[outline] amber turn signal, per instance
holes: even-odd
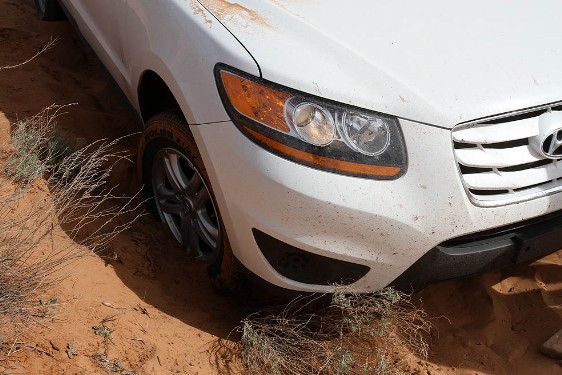
[[[285,102],[290,98],[289,94],[281,92],[223,70],[221,76],[228,98],[236,110],[242,114],[264,125],[268,126],[288,134],[290,130],[285,120],[284,115],[284,110]]]

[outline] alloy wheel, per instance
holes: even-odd
[[[169,227],[173,234],[190,256],[205,262],[212,262],[219,254],[220,250],[219,246],[221,233],[217,213],[209,189],[198,171],[184,154],[173,148],[163,148],[156,153],[152,169],[152,183],[154,196],[159,213]]]

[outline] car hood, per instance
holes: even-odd
[[[240,40],[256,60],[264,78],[316,95],[413,120],[450,128],[456,124],[492,115],[562,100],[562,23],[558,20],[562,11],[562,2],[555,0],[543,0],[540,5],[526,1],[488,0],[460,1],[389,1],[359,0],[346,2],[334,0],[240,0],[236,3],[224,0],[199,0],[203,5]]]

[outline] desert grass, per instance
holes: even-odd
[[[100,140],[86,145],[76,142],[56,132],[57,118],[62,115],[67,107],[52,105],[34,116],[16,122],[13,126],[10,143],[5,145],[0,159],[0,165],[4,172],[0,174],[0,330],[2,334],[0,348],[9,353],[15,346],[19,334],[55,311],[57,300],[43,300],[45,292],[68,275],[68,267],[83,256],[104,249],[113,238],[128,228],[142,213],[141,204],[135,194],[131,197],[116,196],[108,181],[112,169],[117,163],[130,162],[128,156],[117,148],[118,140]]]
[[[310,296],[300,297],[285,305],[259,311],[246,317],[236,331],[240,336],[240,341],[220,340],[213,346],[216,367],[220,373],[273,374],[277,375],[294,374],[375,374],[380,375],[405,373],[407,367],[406,358],[413,356],[423,359],[427,358],[428,348],[426,341],[431,328],[423,311],[410,302],[409,296],[391,288],[387,288],[375,293],[363,294],[352,293],[336,288],[328,304],[324,301],[327,296]]]

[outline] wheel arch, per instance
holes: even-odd
[[[149,119],[158,114],[171,109],[181,109],[178,101],[172,91],[163,79],[157,73],[152,70],[146,70],[141,74],[137,88],[138,105],[140,114],[145,124],[147,123]]]
[[[132,61],[134,62],[130,70],[131,81],[130,85],[131,89],[131,97],[134,104],[145,125],[150,118],[157,114],[165,111],[169,109],[179,109],[183,115],[188,124],[193,124],[197,123],[189,103],[190,101],[188,86],[186,83],[182,83],[186,78],[173,73],[174,67],[165,63],[165,60],[153,51],[146,49],[137,51]]]

